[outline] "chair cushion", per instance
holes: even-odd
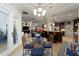
[[[45,48],[51,48],[53,47],[49,44],[45,44],[44,47]]]
[[[31,55],[34,56],[43,56],[43,48],[32,48],[31,51]]]
[[[31,49],[32,47],[32,45],[31,44],[27,44],[23,47],[26,49]]]
[[[70,48],[67,48],[66,53],[66,55],[71,56],[75,56],[73,52]]]

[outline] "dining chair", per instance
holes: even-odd
[[[50,55],[54,55],[52,53],[52,44],[51,44],[47,42],[45,43],[44,44],[44,48],[45,50],[48,49],[46,52],[46,54],[50,51],[51,51],[50,54]]]
[[[32,44],[30,43],[26,43],[26,37],[24,36],[23,35],[22,39],[23,51],[23,57],[26,53],[27,52],[29,54],[31,50],[32,46]]]

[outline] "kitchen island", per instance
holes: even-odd
[[[63,37],[62,32],[58,31],[53,31],[55,32],[51,31],[43,31],[42,34],[42,36],[46,38],[50,41],[51,39],[49,39],[49,37],[52,33],[53,38],[52,41],[55,43],[59,42],[62,43],[62,35]]]

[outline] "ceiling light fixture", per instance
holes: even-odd
[[[42,12],[42,8],[40,8],[42,7],[38,8],[38,12]]]
[[[42,16],[40,15],[42,14],[38,14],[38,17]]]
[[[42,15],[43,16],[45,16],[46,10],[43,10]]]
[[[37,15],[37,10],[35,8],[33,11],[34,15]]]
[[[38,8],[33,10],[34,15],[40,17],[41,16],[45,16],[46,12],[46,10],[40,7]]]

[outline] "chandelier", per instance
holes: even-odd
[[[40,7],[33,10],[34,15],[40,17],[41,16],[45,16],[46,12],[46,10]]]

